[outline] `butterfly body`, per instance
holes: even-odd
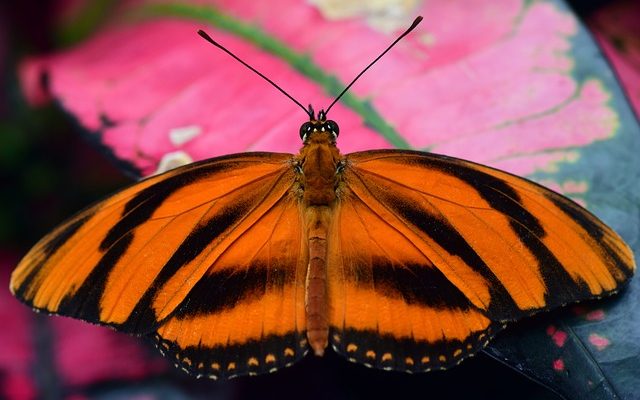
[[[336,145],[337,134],[329,129],[325,121],[314,120],[315,124],[309,125],[309,131],[304,133],[304,145],[294,162],[296,169],[296,187],[294,191],[299,193],[300,205],[304,219],[305,232],[308,243],[308,258],[305,285],[305,302],[308,343],[316,355],[321,356],[328,344],[329,324],[327,289],[327,244],[333,211],[337,204],[341,177],[338,166],[345,162]]]

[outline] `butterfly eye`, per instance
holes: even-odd
[[[331,120],[328,120],[325,125],[326,125],[327,129],[335,134],[336,138],[339,134],[339,128],[336,122]]]
[[[305,122],[300,128],[300,133],[299,131],[300,137],[303,141],[305,140],[307,135],[312,131],[312,124],[309,122]]]

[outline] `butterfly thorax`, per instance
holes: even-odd
[[[336,199],[336,192],[335,190],[338,185],[339,174],[337,172],[343,158],[335,144],[335,137],[329,132],[314,132],[307,137],[303,146],[297,159],[298,171],[297,178],[299,186],[301,190],[303,204],[307,206],[332,206]]]

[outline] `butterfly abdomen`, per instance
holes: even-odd
[[[307,209],[305,213],[308,240],[309,258],[305,283],[305,307],[307,327],[307,338],[311,347],[316,355],[321,356],[328,343],[328,334],[329,330],[328,323],[327,272],[326,262],[327,258],[327,235],[331,212],[328,206],[312,206]]]

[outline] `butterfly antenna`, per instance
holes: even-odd
[[[418,16],[413,22],[409,28],[402,34],[390,45],[376,58],[354,78],[351,82],[335,99],[326,110],[324,113],[326,115],[333,106],[350,88],[365,72],[381,58],[394,46],[402,39],[407,35],[423,20],[423,16]]]
[[[314,115],[311,114],[312,110],[310,107],[308,111],[299,101],[298,101],[290,95],[283,89],[270,79],[260,72],[245,62],[223,46],[211,38],[207,33],[202,30],[198,30],[198,34],[203,38],[229,55],[249,69],[261,77],[272,85],[296,104],[300,107],[308,114],[311,119],[314,119]]]

